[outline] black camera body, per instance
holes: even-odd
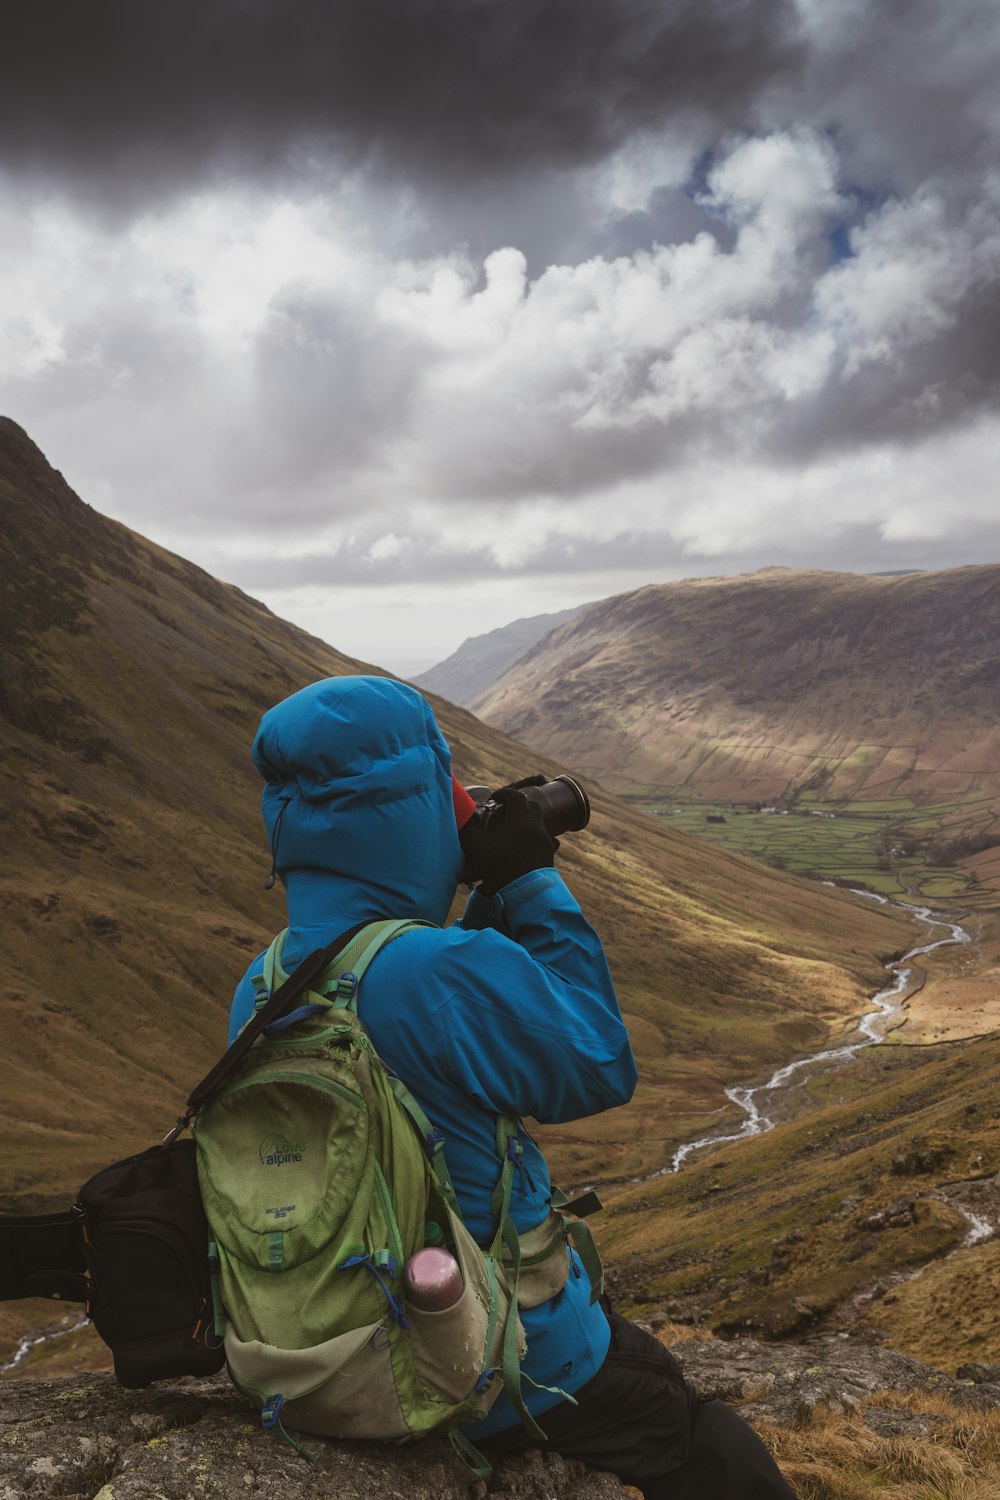
[[[528,800],[540,806],[543,824],[550,837],[555,839],[565,833],[579,831],[588,825],[591,813],[589,800],[583,788],[570,776],[564,775],[537,785],[527,784],[519,788]],[[479,820],[484,832],[488,830],[490,821],[502,813],[502,807],[493,800],[493,789],[482,786],[470,786],[465,789],[476,804],[475,818]]]

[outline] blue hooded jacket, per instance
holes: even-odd
[[[414,930],[393,941],[375,958],[358,992],[360,1016],[384,1062],[399,1074],[445,1139],[445,1154],[465,1221],[480,1243],[490,1241],[494,1228],[488,1200],[501,1170],[494,1137],[496,1112],[564,1123],[628,1101],[636,1083],[635,1066],[601,944],[556,870],[544,869],[519,877],[490,901],[473,892],[461,921],[447,928]],[[253,760],[264,778],[263,809],[275,864],[286,887],[289,929],[282,962],[286,970],[363,920],[406,917],[444,924],[464,863],[453,808],[450,754],[428,704],[414,689],[389,679],[343,676],[314,683],[265,713],[253,745]],[[523,1370],[537,1384],[574,1392],[596,1373],[607,1354],[610,1328],[574,1252],[571,1275],[559,1295],[521,1315],[529,1343]],[[545,1219],[551,1189],[547,1162],[523,1129],[524,1169],[516,1173],[510,1212],[520,1232]],[[254,1010],[253,976],[263,968],[260,954],[236,989],[229,1023],[231,1040]],[[485,1419],[466,1430],[477,1439],[517,1423],[515,1411],[503,1394]],[[525,1384],[527,1406],[538,1415],[561,1398]]]

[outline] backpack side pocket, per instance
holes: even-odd
[[[484,1414],[498,1397],[502,1383],[491,1376],[501,1366],[503,1338],[511,1299],[502,1271],[487,1259],[458,1216],[447,1209],[449,1229],[464,1283],[461,1295],[451,1307],[432,1311],[405,1304],[412,1329],[414,1367],[419,1377],[449,1401],[457,1404],[470,1399],[480,1403]],[[523,1352],[525,1346],[523,1331],[519,1325],[519,1340]]]
[[[388,1334],[382,1321],[349,1331],[308,1349],[283,1349],[255,1340],[241,1341],[229,1324],[224,1345],[233,1382],[264,1404],[269,1397],[282,1396],[281,1419],[291,1428],[314,1434],[353,1439],[406,1437],[408,1432],[394,1381]]]

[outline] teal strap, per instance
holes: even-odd
[[[208,1259],[213,1317],[213,1332],[217,1338],[225,1338],[226,1319],[221,1294],[221,1259],[218,1244],[211,1236],[208,1243]]]
[[[591,1285],[590,1305],[595,1304],[604,1292],[604,1274],[602,1261],[589,1226],[584,1220],[563,1217],[564,1230],[568,1234],[585,1270]]]
[[[492,1467],[481,1452],[457,1429],[453,1429],[448,1435],[450,1443],[458,1456],[466,1466],[470,1469],[477,1479],[488,1480],[492,1473]]]
[[[591,1288],[590,1305],[596,1303],[604,1291],[604,1273],[602,1261],[589,1226],[582,1217],[576,1217],[577,1205],[588,1214],[598,1210],[603,1206],[596,1194],[590,1193],[577,1200],[569,1200],[560,1189],[553,1187],[550,1200],[552,1208],[561,1215],[564,1234],[569,1238],[586,1272]]]
[[[277,1422],[277,1433],[279,1437],[293,1448],[310,1463],[315,1463],[315,1456],[307,1448],[288,1432],[279,1418]]]
[[[546,1385],[535,1381],[522,1371],[521,1379],[523,1384],[529,1385],[532,1389],[552,1394],[575,1406],[579,1404],[575,1396],[559,1387]]]
[[[288,976],[281,966],[281,957],[288,930],[286,927],[274,937],[264,957],[263,970],[264,984],[267,990],[273,992],[277,985],[284,981]]]
[[[330,979],[326,986],[327,994],[336,989],[335,981],[348,974],[352,974],[356,981],[349,994],[336,997],[334,1003],[357,1013],[357,986],[371,962],[386,944],[404,932],[414,928],[435,926],[434,924],[403,919],[372,922],[362,929],[343,952],[339,954],[328,972]]]
[[[516,1411],[523,1425],[536,1441],[546,1441],[546,1435],[526,1407],[521,1389],[522,1381],[518,1343],[517,1291],[520,1267],[520,1246],[518,1234],[511,1218],[506,1215],[501,1226],[502,1242],[509,1252],[512,1270],[511,1285],[511,1299],[503,1338],[501,1371],[505,1393]]]
[[[496,1147],[502,1163],[500,1176],[491,1196],[491,1210],[496,1228],[493,1241],[488,1253],[496,1258],[500,1255],[504,1221],[508,1219],[512,1190],[515,1158],[519,1158],[522,1151],[517,1132],[517,1121],[509,1116],[498,1115],[496,1119]]]
[[[412,1120],[427,1149],[430,1164],[434,1172],[439,1190],[450,1208],[461,1218],[461,1212],[444,1155],[444,1139],[434,1128],[420,1106],[398,1076],[387,1072],[386,1081],[395,1096]]]
[[[561,1216],[564,1234],[569,1238],[587,1274],[591,1288],[590,1304],[597,1302],[604,1290],[604,1271],[602,1261],[591,1231],[580,1214],[587,1214],[600,1210],[603,1206],[595,1193],[589,1192],[574,1200],[570,1200],[559,1188],[552,1188],[550,1201],[552,1208]]]
[[[280,1393],[262,1398],[261,1425],[265,1431],[275,1435],[293,1447],[302,1456],[310,1462],[315,1462],[314,1457],[307,1448],[290,1435],[284,1426],[280,1414],[284,1399]]]
[[[590,1189],[571,1200],[557,1187],[552,1187],[550,1201],[553,1209],[582,1219],[603,1210],[604,1205],[596,1192]]]
[[[433,928],[435,923],[406,919],[372,921],[361,929],[327,969],[315,988],[322,994],[335,994],[338,982],[343,975],[353,974],[358,982],[376,955],[387,943],[407,930],[424,927]],[[283,951],[288,931],[287,927],[275,937],[265,956],[263,971],[267,987],[271,990],[289,976],[282,966]],[[334,1004],[349,1009],[356,1014],[356,982],[349,994],[335,997]]]
[[[488,1273],[490,1301],[481,1367],[483,1376],[489,1367],[490,1350],[499,1314],[499,1288],[496,1272],[496,1262],[490,1258],[486,1258],[485,1263]],[[511,1311],[516,1322],[516,1307],[512,1300]]]
[[[519,1236],[509,1212],[515,1166],[522,1150],[518,1136],[518,1121],[510,1116],[496,1116],[496,1144],[502,1163],[500,1176],[491,1196],[491,1206],[496,1228],[491,1246],[485,1253],[489,1263],[499,1262],[506,1248],[508,1257],[506,1265],[510,1299],[501,1352],[501,1373],[505,1392],[524,1426],[537,1441],[545,1441],[545,1435],[526,1408],[521,1391],[522,1376],[518,1345],[517,1291],[520,1272],[521,1253]]]

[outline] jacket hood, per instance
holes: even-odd
[[[382,677],[348,676],[321,680],[292,695],[263,715],[251,754],[264,781],[263,814],[275,866],[285,884],[290,928],[327,941],[357,921],[377,917],[419,918],[443,924],[456,890],[463,860],[453,809],[450,752],[426,700],[410,686]]]

